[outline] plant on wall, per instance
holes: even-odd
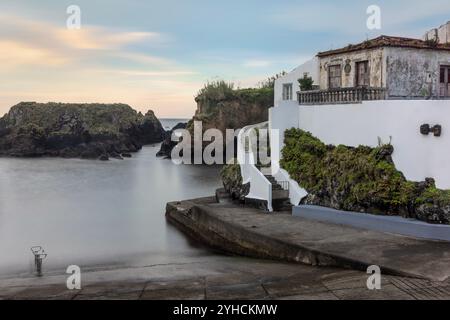
[[[309,77],[305,74],[303,78],[299,79],[298,80],[300,87],[301,91],[308,91],[313,90],[313,86],[314,82],[312,78],[313,77]]]

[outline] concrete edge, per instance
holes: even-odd
[[[374,231],[388,233],[434,241],[446,241],[450,242],[450,225],[441,225],[431,224],[416,220],[390,216],[382,216],[363,213],[351,212],[342,211],[324,207],[305,205],[302,205],[293,207],[293,216],[324,222],[359,228]]]
[[[189,236],[209,246],[214,249],[230,254],[262,259],[291,262],[319,266],[339,267],[347,269],[353,269],[365,272],[371,264],[366,262],[356,260],[341,256],[319,251],[303,246],[283,241],[279,239],[262,234],[250,229],[223,220],[212,212],[213,208],[200,204],[196,204],[194,200],[190,200],[188,205],[179,206],[180,202],[176,203],[168,203],[166,207],[166,218],[173,224]],[[380,265],[384,274],[416,278],[428,279],[423,276]]]

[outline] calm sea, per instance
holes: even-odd
[[[162,263],[172,263],[201,256],[215,256],[209,250],[193,244],[182,234],[167,223],[164,216],[166,203],[170,201],[213,195],[216,188],[220,186],[219,167],[195,166],[176,166],[169,160],[158,159],[154,156],[159,149],[159,144],[145,147],[130,159],[105,162],[73,159],[24,159],[0,158],[0,275],[29,274],[33,268],[33,257],[29,248],[36,245],[43,246],[48,254],[43,267],[48,271],[60,271],[69,265],[75,264],[83,268],[125,266],[140,266]],[[183,119],[162,120],[164,126],[170,129]]]

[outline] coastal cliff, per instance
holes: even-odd
[[[197,108],[193,117],[187,124],[180,124],[172,130],[186,128],[189,132],[191,136],[191,143],[194,147],[194,140],[203,139],[203,137],[194,136],[194,122],[201,122],[202,134],[209,129],[216,129],[221,132],[225,142],[224,151],[226,153],[227,141],[225,141],[227,129],[238,130],[246,126],[263,122],[268,121],[268,110],[273,106],[274,96],[274,91],[273,84],[275,77],[269,81],[262,84],[260,88],[235,89],[233,84],[222,81],[213,82],[207,84],[200,90],[195,98],[197,104]],[[172,142],[170,134],[167,134],[158,156],[169,158],[173,148],[178,144],[176,142]],[[203,149],[211,142],[209,141],[202,141]],[[234,152],[236,156],[236,145],[234,145]]]
[[[269,87],[242,89],[234,89],[232,84],[228,84],[220,80],[219,82],[207,84],[198,94],[195,99],[197,105],[197,109],[192,119],[188,124],[188,129],[193,132],[193,121],[201,121],[202,125],[203,131],[214,128],[219,130],[225,135],[226,129],[240,129],[248,125],[264,122],[268,120],[268,109],[273,106],[274,96],[274,92],[273,87]]]
[[[76,104],[23,102],[11,108],[9,112],[0,120],[0,155],[6,156],[25,157],[53,156],[58,157],[96,159],[106,160],[110,157],[116,158],[129,157],[131,152],[136,152],[146,144],[161,142],[165,132],[160,123],[151,110],[144,115],[133,110],[130,106],[123,104]]]

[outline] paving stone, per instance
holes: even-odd
[[[339,290],[332,290],[332,293],[337,296],[341,300],[414,300],[414,297],[403,291],[391,284],[386,285],[382,285],[381,290],[370,290],[366,288],[354,288]]]
[[[264,299],[268,297],[267,293],[262,286],[258,283],[254,283],[252,284],[244,284],[223,286],[209,287],[206,288],[206,298],[209,300],[249,300]]]
[[[302,277],[298,277],[294,278],[290,278],[285,280],[273,282],[264,283],[263,286],[268,293],[272,297],[278,297],[300,295],[318,293],[325,292],[329,291],[321,282],[316,279],[310,277],[306,278]]]
[[[276,300],[305,300],[303,301],[310,300],[338,300],[338,299],[333,293],[329,292],[320,292],[318,293],[310,293],[292,296],[286,297],[277,298]]]
[[[19,300],[71,300],[76,296],[77,292],[73,290],[69,290],[65,287],[58,285],[56,286],[42,286],[26,288],[14,293],[10,297],[10,299]]]
[[[249,283],[256,283],[261,280],[261,276],[257,276],[252,274],[244,273],[239,273],[237,274],[224,274],[211,276],[207,276],[205,280],[207,288],[208,287],[218,286],[231,285]]]
[[[395,286],[411,295],[415,298],[419,300],[450,300],[450,285],[446,282],[438,282],[420,279],[412,279],[408,278],[392,277],[391,281]]]
[[[324,276],[321,280],[325,287],[331,290],[356,289],[360,288],[367,289],[367,280],[370,275],[362,272],[354,271],[342,271]],[[384,285],[390,284],[390,278],[386,276],[381,275],[381,284]]]
[[[155,290],[151,289],[149,290],[144,290],[140,297],[141,300],[205,300],[205,288],[174,288],[170,289]]]
[[[130,299],[135,300],[139,298],[141,294],[145,287],[145,283],[140,283],[130,282],[126,283],[120,282],[118,283],[101,283],[82,287],[82,290],[78,292],[74,299],[76,300],[109,299]]]
[[[152,281],[147,283],[144,290],[139,299],[148,300],[201,300],[205,299],[205,278],[194,278],[192,279],[166,280]]]
[[[164,290],[189,289],[205,289],[205,278],[193,278],[195,279],[165,280],[161,280],[148,282],[145,286],[145,291],[158,290]]]

